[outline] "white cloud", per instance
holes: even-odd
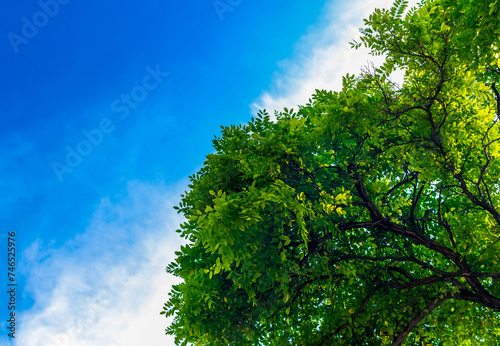
[[[348,73],[358,75],[362,66],[367,66],[369,61],[379,65],[384,59],[379,56],[371,56],[368,49],[363,47],[357,50],[351,49],[349,42],[359,38],[360,34],[358,29],[364,26],[363,19],[368,17],[375,8],[390,8],[393,1],[387,0],[357,0],[341,2],[334,0],[326,3],[324,15],[311,31],[304,35],[297,44],[294,57],[281,63],[281,71],[275,73],[272,90],[263,92],[251,106],[253,115],[260,109],[265,109],[271,114],[276,110],[281,111],[284,107],[296,109],[296,105],[305,105],[317,89],[340,90],[342,85],[342,77]],[[402,75],[396,75],[392,77],[396,81],[401,81]],[[418,0],[410,0],[409,7],[414,6]]]
[[[44,250],[40,243],[34,243],[24,254],[29,269],[27,289],[37,303],[28,311],[21,313],[16,345],[29,346],[69,346],[100,345],[104,346],[174,345],[173,338],[163,333],[169,322],[160,313],[172,284],[178,282],[163,270],[173,259],[182,241],[175,231],[183,220],[172,207],[178,204],[179,196],[187,185],[185,181],[174,187],[137,183],[129,184],[128,195],[116,197],[120,201],[115,203],[108,198],[102,200],[85,233],[76,237],[60,248]]]

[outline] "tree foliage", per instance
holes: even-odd
[[[162,313],[175,319],[166,332],[175,335],[177,344],[255,345],[498,345],[500,341],[500,98],[495,84],[500,80],[500,1],[446,0],[425,1],[405,14],[406,1],[397,0],[390,10],[376,10],[366,21],[359,42],[353,42],[354,49],[364,44],[375,54],[385,54],[386,62],[378,68],[366,68],[359,76],[345,75],[341,92],[318,90],[307,105],[277,114],[275,122],[263,111],[247,125],[224,127],[202,169],[191,178],[191,184],[178,209],[187,219],[178,232],[191,242],[182,248],[166,270],[184,280],[173,288]],[[397,68],[405,72],[403,85],[392,82],[389,75]]]

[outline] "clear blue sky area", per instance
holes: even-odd
[[[278,62],[291,56],[295,43],[320,16],[325,1],[308,0],[176,1],[114,1],[41,0],[5,3],[0,15],[0,81],[0,205],[1,235],[15,230],[17,245],[17,314],[21,314],[35,305],[33,297],[23,289],[31,273],[26,264],[24,251],[37,241],[43,247],[57,248],[85,231],[103,198],[118,202],[127,192],[127,185],[132,181],[170,185],[197,171],[212,148],[212,138],[220,133],[220,126],[248,122],[251,116],[250,105],[265,90],[271,87],[274,72],[279,70]],[[6,238],[0,236],[0,279],[0,290],[5,291],[7,277]],[[2,336],[6,335],[7,295],[1,294],[0,315]]]

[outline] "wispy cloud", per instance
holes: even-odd
[[[37,304],[20,315],[19,333],[16,337],[16,345],[31,346],[54,346],[107,345],[134,346],[146,343],[150,345],[173,345],[173,339],[164,335],[164,330],[168,323],[159,313],[171,286],[176,280],[165,272],[164,267],[174,259],[174,253],[182,242],[175,231],[183,220],[172,208],[178,201],[186,182],[181,182],[176,186],[168,188],[161,184],[148,184],[136,182],[129,184],[128,196],[116,196],[117,202],[113,202],[111,198],[102,199],[86,231],[59,248],[47,248],[47,244],[35,243],[23,253],[28,285],[26,289],[33,297]]]
[[[276,72],[271,89],[263,92],[251,106],[253,115],[260,109],[266,109],[270,114],[275,110],[281,111],[284,107],[293,108],[297,105],[304,105],[314,93],[316,89],[340,90],[342,86],[342,77],[348,73],[357,75],[363,66],[371,62],[377,65],[382,63],[383,57],[370,55],[369,50],[363,47],[357,50],[351,49],[349,42],[359,38],[359,28],[363,27],[363,19],[368,17],[375,8],[390,8],[393,1],[387,0],[356,0],[347,2],[330,1],[326,4],[323,16],[320,20],[296,45],[294,57],[281,62],[281,71]],[[414,6],[418,1],[410,0],[408,6]],[[396,81],[401,80],[401,76],[394,75]]]

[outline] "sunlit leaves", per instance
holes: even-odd
[[[178,232],[191,243],[182,247],[166,270],[184,280],[173,288],[161,314],[176,317],[166,333],[175,334],[179,344],[242,345],[366,345],[402,344],[445,345],[497,345],[499,340],[500,250],[500,132],[496,84],[500,83],[499,1],[439,0],[424,2],[419,8],[406,11],[406,1],[398,0],[390,10],[376,10],[365,22],[360,43],[353,42],[354,48],[364,44],[376,55],[386,54],[384,65],[365,68],[359,76],[345,75],[341,91],[316,90],[308,104],[295,110],[286,108],[272,121],[266,112],[261,112],[246,125],[223,127],[201,170],[194,177],[177,210],[187,218]],[[404,83],[398,86],[389,79],[396,68],[405,71]]]

